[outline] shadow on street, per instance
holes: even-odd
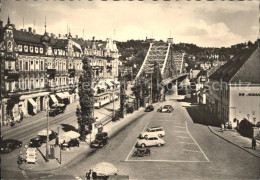
[[[205,125],[216,126],[214,127],[219,127],[221,126],[221,122],[218,119],[208,112],[200,109],[199,108],[198,106],[184,106],[187,110],[187,111],[189,114],[194,123]]]
[[[70,131],[74,131],[77,132],[77,130],[74,126],[67,124],[60,124],[62,125],[62,129],[66,132]]]

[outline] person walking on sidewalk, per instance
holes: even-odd
[[[256,148],[256,141],[254,137],[252,139],[252,149],[255,150]]]

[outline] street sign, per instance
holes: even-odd
[[[26,159],[28,163],[36,163],[36,148],[27,148],[26,153]]]

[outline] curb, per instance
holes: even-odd
[[[18,167],[19,169],[27,172],[47,172],[54,171],[58,169],[62,168],[67,165],[71,163],[75,160],[80,156],[85,153],[87,155],[91,153],[92,153],[91,148],[86,152],[87,151],[83,151],[79,153],[74,157],[73,158],[72,160],[65,163],[55,168],[49,169],[37,170],[23,169],[19,164]],[[111,132],[110,138],[112,138],[122,131],[122,129],[123,129],[129,125],[130,124],[137,120],[139,117],[144,115],[145,114],[140,114],[138,115],[137,116],[132,118],[133,119],[129,121],[129,122],[125,124],[121,127],[120,127],[114,131]],[[122,122],[125,119],[121,119]],[[95,151],[99,149],[97,149],[92,150]],[[139,110],[141,109],[143,108],[139,108]]]
[[[258,156],[253,153],[249,151],[243,147],[236,144],[231,141],[230,141],[223,137],[214,132],[212,128],[210,128],[212,127],[208,125],[208,127],[213,134],[228,142],[238,147],[243,150],[256,157],[260,159],[260,156]]]

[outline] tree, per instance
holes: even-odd
[[[123,74],[122,76],[121,72],[119,77],[120,83],[120,117],[124,118],[124,114],[125,98],[125,84],[126,86],[125,82],[126,84],[125,79]]]
[[[83,72],[79,79],[79,90],[78,88],[79,94],[79,99],[80,107],[77,107],[76,114],[79,127],[80,139],[80,140],[85,141],[86,136],[87,132],[86,127],[92,125],[95,121],[94,116],[93,118],[94,92],[91,87],[92,83],[92,79],[93,73],[90,64],[89,60],[85,57],[83,59]]]
[[[159,65],[155,60],[154,62],[154,71],[152,75],[152,102],[158,102],[160,98],[161,90],[162,89],[160,85],[158,84],[162,82],[162,78],[161,73],[159,66]]]

